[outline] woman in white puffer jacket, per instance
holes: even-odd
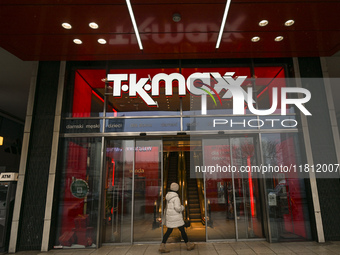
[[[166,215],[166,221],[167,231],[164,235],[163,238],[162,243],[159,249],[159,252],[163,253],[167,253],[171,251],[165,248],[166,241],[172,232],[174,228],[179,228],[180,231],[183,239],[185,241],[187,248],[187,250],[191,250],[194,249],[194,244],[188,242],[188,238],[185,231],[184,226],[184,222],[182,214],[183,210],[184,212],[184,207],[181,203],[178,195],[177,192],[179,189],[179,185],[176,183],[172,183],[170,186],[170,190],[167,194],[166,197],[167,205],[166,207],[167,209],[165,213]]]

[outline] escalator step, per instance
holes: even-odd
[[[191,222],[201,222],[201,219],[190,219]]]
[[[195,192],[191,192],[187,194],[189,195],[188,196],[189,198],[196,197],[198,198],[198,194]]]
[[[198,196],[197,191],[189,191],[188,194],[191,195],[191,194],[194,195]]]
[[[191,214],[189,215],[190,219],[200,219],[201,217],[200,213],[194,213],[196,214]]]
[[[200,213],[200,208],[192,208],[194,209],[189,209],[189,214],[196,213]]]
[[[199,201],[199,199],[198,195],[194,196],[190,196],[188,197],[188,201],[190,201],[194,202],[195,201]]]

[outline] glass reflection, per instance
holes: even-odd
[[[134,182],[134,221],[133,230],[134,228],[133,238],[134,242],[157,241],[161,241],[161,206],[162,202],[161,191],[161,157],[162,153],[160,140],[137,141],[135,147],[135,159]]]
[[[225,239],[235,239],[236,235],[234,211],[234,201],[232,175],[218,172],[215,172],[210,174],[206,174],[206,192],[207,220],[206,222],[207,226],[207,232],[208,240]],[[231,165],[230,146],[230,139],[221,139],[217,140],[213,139],[205,139],[203,142],[204,166],[216,166],[214,165],[226,166]]]
[[[103,235],[103,242],[106,243],[110,242],[117,243],[131,243],[131,236],[132,192],[132,179],[134,151],[133,152],[134,145],[134,141],[130,140],[109,140],[107,144],[106,153],[106,169],[104,193],[104,204]]]
[[[97,247],[97,242],[96,237],[99,205],[98,201],[99,197],[101,150],[101,138],[67,138],[63,140],[63,153],[60,158],[60,167],[63,171],[61,177],[61,182],[59,202],[58,223],[56,238],[56,243],[64,247],[82,248],[87,247]]]
[[[249,172],[249,173],[236,172],[234,175],[234,187],[236,219],[237,219],[237,229],[238,239],[246,239],[263,237],[262,226],[262,215],[261,210],[258,174]],[[241,138],[231,138],[232,156],[232,165],[235,166],[239,170],[241,166],[247,166],[251,169],[251,166],[257,165],[255,145],[254,137],[243,137]]]
[[[269,212],[271,236],[272,241],[276,241],[311,240],[311,235],[310,222],[306,196],[305,181],[298,173],[289,173],[277,172],[279,173],[269,174],[265,180],[266,184],[267,207]],[[301,164],[301,158],[297,134],[288,134],[283,133],[279,134],[262,134],[262,141],[263,159],[265,165],[278,166],[282,166],[297,165]]]
[[[240,138],[220,139],[204,139],[204,166],[209,166],[232,167],[238,171],[232,172],[211,172],[206,174],[206,194],[208,215],[207,230],[209,240],[224,239],[244,239],[259,238],[263,237],[262,224],[262,217],[258,177],[250,173],[242,173],[239,171],[241,166],[247,166],[256,165],[255,145],[253,137],[238,137]]]

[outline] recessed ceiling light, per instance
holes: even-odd
[[[277,42],[281,41],[285,38],[282,36],[277,36],[274,40]]]
[[[260,37],[256,36],[252,38],[251,41],[254,42],[258,42],[260,39]]]
[[[93,29],[98,29],[99,27],[100,26],[96,23],[94,22],[90,22],[92,23],[89,23],[89,27]]]
[[[107,43],[105,39],[100,38],[99,40],[98,38],[98,43],[102,44],[106,44]]]
[[[288,20],[285,22],[285,26],[291,26],[296,22],[293,20]]]
[[[76,44],[82,44],[82,41],[79,39],[75,39],[72,41]]]
[[[267,25],[268,25],[269,21],[268,23],[268,20],[263,20],[259,22],[259,26],[263,27]]]
[[[71,29],[72,28],[71,24],[67,23],[62,23],[62,27],[66,29]]]

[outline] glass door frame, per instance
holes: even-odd
[[[207,138],[199,135],[192,135],[180,137],[175,135],[163,136],[157,135],[144,137],[132,136],[124,136],[120,137],[116,136],[109,136],[103,137],[103,143],[102,160],[103,164],[101,174],[102,178],[101,199],[101,208],[100,219],[98,219],[99,225],[97,234],[100,247],[102,244],[109,245],[121,245],[118,243],[109,243],[103,242],[102,233],[103,229],[104,203],[104,195],[103,188],[105,184],[105,177],[103,173],[106,163],[104,158],[108,140],[131,140],[136,146],[136,141],[145,140],[160,140],[161,144],[160,158],[161,176],[160,174],[161,182],[161,193],[163,198],[165,196],[163,187],[164,183],[164,161],[163,157],[164,149],[164,140],[173,140],[177,141],[194,139],[195,140],[201,140],[202,154],[203,156],[204,139],[217,139],[226,138],[230,139],[238,137],[242,137],[242,134],[231,135],[227,134],[222,136],[214,134],[207,134]],[[262,178],[259,178],[260,207],[262,215],[262,230],[265,238],[258,238],[257,240],[265,240],[270,241],[269,226],[269,220],[267,216],[268,214],[266,205],[267,201],[265,194],[265,183]],[[262,159],[261,134],[256,133],[246,135],[254,137],[255,152],[255,156],[258,163],[262,163]],[[124,244],[130,244],[147,243],[145,242],[134,242],[133,238],[134,228],[134,186],[132,184],[132,195],[131,230],[131,238],[129,243],[121,243]],[[237,224],[237,220],[235,220],[235,232],[236,234],[235,239],[218,239],[218,241],[238,241],[254,240],[256,239],[242,239],[238,238]],[[204,198],[205,212],[207,212],[206,182],[205,173],[203,174],[204,192]],[[217,241],[216,239],[209,240],[208,235],[207,222],[205,225],[205,242],[212,242]],[[235,202],[235,185],[233,180],[233,198]],[[133,165],[133,171],[135,171],[135,154],[134,152]],[[164,234],[162,226],[160,240]],[[236,208],[234,205],[234,215],[237,215]],[[134,175],[133,175],[132,179],[134,185]],[[160,209],[163,213],[163,208]]]
[[[103,238],[104,218],[105,209],[104,201],[105,191],[104,193],[105,181],[106,161],[104,157],[106,157],[106,151],[108,147],[108,140],[127,141],[133,141],[133,147],[135,148],[138,141],[143,141],[154,140],[160,141],[160,149],[159,153],[160,157],[160,164],[161,172],[160,176],[161,180],[161,194],[163,195],[164,192],[163,187],[163,141],[162,137],[156,136],[143,137],[131,136],[124,136],[120,137],[116,136],[108,136],[103,138],[102,149],[102,169],[100,174],[102,182],[101,183],[100,206],[101,210],[98,221],[98,232],[97,234],[99,242],[98,241],[99,247],[103,245],[117,245],[147,243],[151,242],[139,242],[134,241],[134,228],[135,200],[135,174],[132,174],[132,181],[131,190],[132,194],[131,201],[131,210],[130,241],[121,243],[104,242]],[[135,173],[136,165],[136,154],[134,150],[132,162],[132,173]],[[161,226],[161,230],[160,241],[163,235],[163,229]],[[161,209],[163,212],[163,207],[161,203]]]
[[[208,223],[205,224],[206,238],[206,242],[227,241],[239,241],[260,240],[258,241],[265,240],[270,241],[269,228],[269,222],[267,208],[266,204],[267,200],[265,194],[265,182],[263,178],[259,178],[258,187],[259,191],[261,214],[262,221],[261,222],[261,226],[264,237],[262,238],[247,239],[239,238],[238,232],[237,211],[236,205],[234,207],[235,231],[235,238],[229,239],[208,239]],[[262,154],[261,137],[259,133],[253,134],[247,134],[248,137],[252,137],[254,140],[254,146],[255,158],[258,164],[262,164]],[[237,134],[233,135],[210,135],[205,138],[201,138],[202,142],[202,155],[204,161],[204,142],[205,140],[220,139],[229,139],[229,147],[231,144],[231,139],[235,138],[244,137],[242,134]],[[204,180],[204,196],[205,212],[207,212],[208,206],[208,202],[206,190],[206,175],[204,172],[203,176]],[[233,200],[235,204],[236,202],[234,177],[234,173],[232,173]],[[232,150],[230,150],[230,161],[231,167],[234,163],[232,157]],[[205,164],[203,160],[203,166]]]

